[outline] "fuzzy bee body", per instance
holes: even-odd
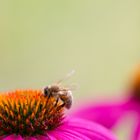
[[[70,109],[72,104],[72,94],[71,90],[70,90],[67,88],[65,88],[61,86],[58,84],[53,84],[55,85],[50,85],[44,88],[44,95],[48,97],[52,97],[51,96],[56,98],[57,100],[61,100],[62,101],[64,106],[66,109]]]

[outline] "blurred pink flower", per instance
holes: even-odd
[[[118,101],[114,100],[114,102],[110,101],[106,102],[102,102],[98,104],[90,103],[92,104],[85,104],[85,105],[81,107],[81,109],[76,111],[73,115],[75,116],[79,116],[82,118],[99,123],[100,124],[101,124],[107,128],[111,129],[117,125],[122,117],[125,118],[126,113],[128,115],[132,115],[132,114],[136,115],[135,119],[135,123],[134,128],[132,128],[131,140],[139,140],[140,138],[140,66],[135,73],[130,85],[129,92],[127,92],[126,97]]]

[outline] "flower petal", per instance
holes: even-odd
[[[103,125],[104,126],[108,128],[112,128],[119,120],[122,116],[124,112],[123,104],[122,102],[119,102],[115,103],[107,103],[95,104],[97,105],[93,104],[82,107],[81,108],[81,109],[75,112],[74,115],[75,116],[90,120],[98,123]]]
[[[97,140],[116,140],[116,138],[110,131],[99,125],[95,123],[85,120],[81,119],[80,119],[72,118],[66,121],[60,126],[54,130],[49,132],[48,134],[49,136],[53,136],[57,139],[64,140],[94,140],[92,139]]]

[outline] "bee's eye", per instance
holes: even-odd
[[[49,89],[50,88],[46,87],[44,89],[44,93],[47,97],[49,94],[48,88]]]

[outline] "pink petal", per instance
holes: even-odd
[[[122,116],[124,112],[123,104],[122,102],[119,102],[115,103],[107,103],[95,104],[97,105],[93,104],[82,107],[81,108],[81,109],[75,112],[74,115],[75,116],[90,120],[98,123],[103,125],[104,126],[108,128],[112,128],[119,120]]]
[[[54,130],[49,132],[48,134],[49,136],[53,136],[58,140],[58,139],[63,140],[116,140],[116,138],[110,131],[99,125],[95,123],[81,119],[72,118],[70,119],[69,120],[64,122],[61,126]]]

